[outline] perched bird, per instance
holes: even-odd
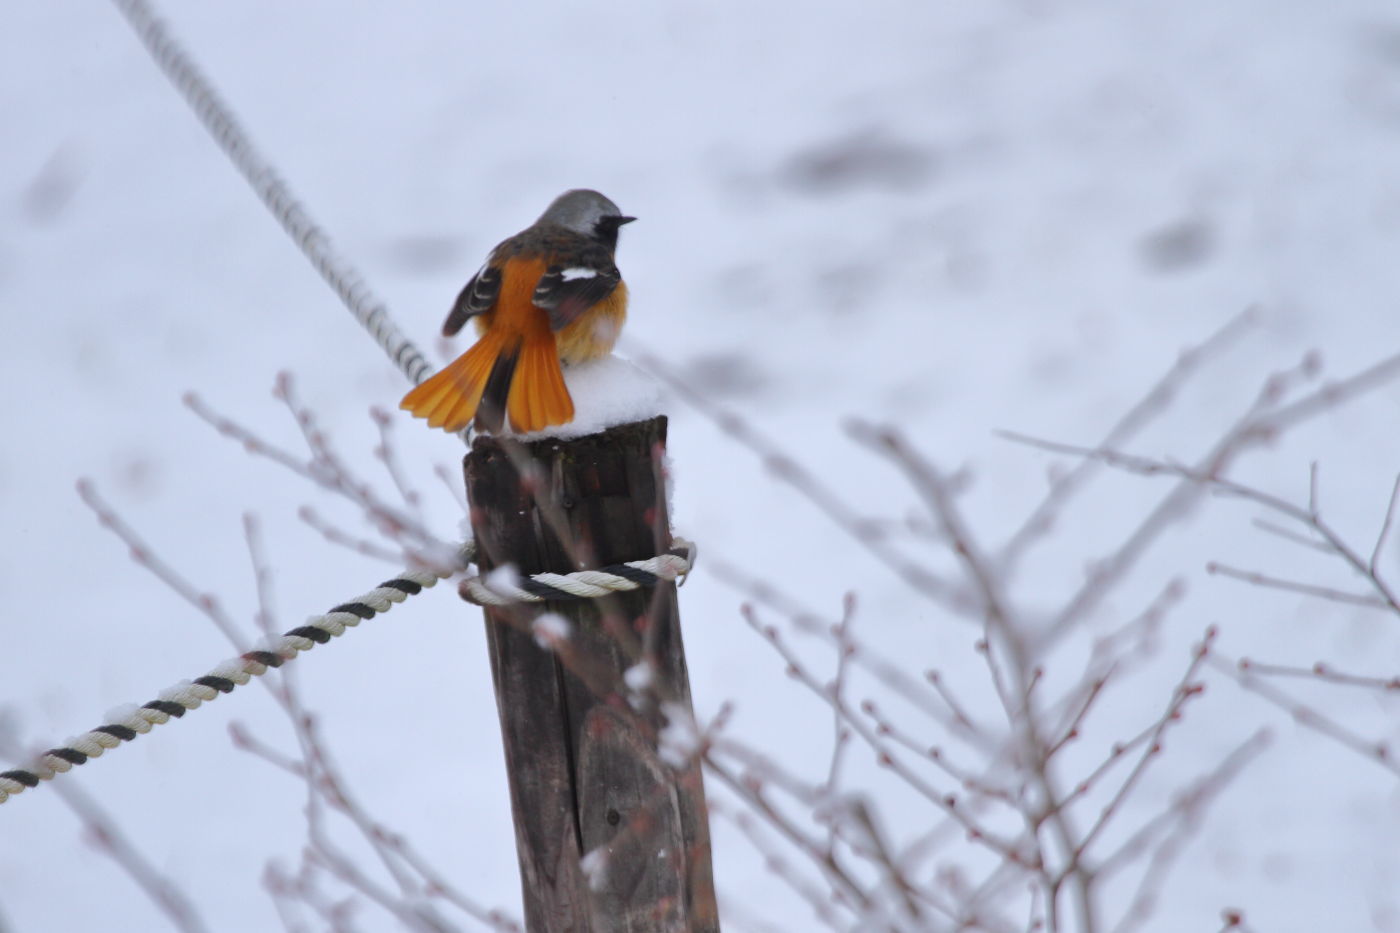
[[[597,191],[576,188],[557,197],[532,226],[500,243],[460,293],[442,328],[445,336],[455,335],[470,318],[475,318],[480,339],[459,358],[406,394],[400,407],[436,426],[455,433],[474,421],[477,431],[498,432],[508,416],[511,429],[521,434],[572,421],[574,405],[564,382],[561,367],[609,354],[626,317],[627,290],[613,259],[620,227],[636,218],[622,215],[615,204]]]

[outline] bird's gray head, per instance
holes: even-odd
[[[609,199],[597,191],[586,189],[575,189],[566,192],[555,199],[540,217],[538,222],[557,225],[581,234],[596,238],[615,249],[618,227],[635,219],[621,214],[620,209]]]

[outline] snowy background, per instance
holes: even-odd
[[[1247,404],[1265,374],[1318,349],[1330,374],[1346,374],[1400,349],[1400,10],[1387,0],[1333,2],[1046,0],[974,3],[627,2],[603,5],[260,3],[166,4],[171,23],[314,214],[426,349],[459,287],[494,242],[528,224],[559,190],[595,186],[641,220],[624,231],[618,260],[633,290],[627,345],[663,358],[873,514],[901,517],[916,506],[893,472],[849,441],[840,422],[853,414],[896,423],[939,463],[974,473],[964,505],[980,534],[997,541],[1043,491],[1048,457],[994,436],[1000,427],[1091,444],[1177,354],[1253,304],[1259,326],[1196,381],[1136,450],[1191,458]],[[217,631],[132,563],[77,499],[73,483],[85,475],[180,569],[246,619],[255,605],[240,516],[251,509],[265,521],[283,629],[372,585],[395,569],[333,548],[294,519],[297,506],[320,498],[298,480],[217,437],[179,403],[186,390],[289,446],[296,430],[269,392],[277,371],[289,369],[341,449],[375,471],[370,405],[393,408],[406,385],[276,227],[106,3],[12,4],[0,18],[0,232],[1,590],[0,695],[28,742],[52,743],[230,654]],[[1163,892],[1153,930],[1215,929],[1222,907],[1242,907],[1257,930],[1400,930],[1400,785],[1391,773],[1341,750],[1215,676],[1140,804],[1147,815],[1264,722],[1275,741],[1218,802]],[[701,543],[702,566],[681,596],[693,689],[702,716],[733,700],[736,732],[816,779],[829,753],[830,715],[795,687],[736,612],[742,597],[704,571],[705,552],[768,574],[833,616],[845,591],[859,593],[861,634],[924,668],[966,651],[974,630],[940,616],[698,413],[670,402],[676,528]],[[516,911],[519,886],[480,616],[443,587],[297,662],[333,747],[369,806],[481,899]],[[228,742],[233,719],[284,745],[291,731],[262,690],[250,686],[65,777],[106,802],[142,850],[192,896],[215,931],[270,929],[277,922],[258,880],[268,859],[295,862],[302,840],[302,787]],[[1104,733],[1126,735],[1159,713],[1192,639],[1216,622],[1225,651],[1393,674],[1400,666],[1396,620],[1247,587],[1203,573],[1209,558],[1353,586],[1344,576],[1250,527],[1251,510],[1213,504],[1165,538],[1105,617],[1136,613],[1173,573],[1190,588],[1163,635],[1162,665],[1105,710]],[[0,930],[163,929],[164,919],[110,861],[83,843],[79,824],[48,787],[0,807]],[[1293,498],[1306,495],[1308,462],[1321,461],[1324,505],[1343,532],[1368,546],[1400,461],[1400,387],[1394,386],[1311,423],[1245,463],[1240,475]],[[1049,607],[1163,489],[1121,476],[1102,484],[1019,585]],[[812,924],[726,825],[715,825],[720,896],[787,931]],[[402,418],[401,450],[449,535],[460,514],[430,468],[459,460],[460,443]],[[1331,711],[1371,738],[1400,738],[1400,709],[1372,695],[1328,696]],[[912,802],[889,799],[897,833],[935,819]]]

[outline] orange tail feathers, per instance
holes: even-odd
[[[564,424],[574,420],[575,409],[564,381],[554,334],[546,332],[537,336],[527,337],[520,351],[506,406],[512,429],[520,433],[538,431],[550,426]]]
[[[401,401],[400,408],[407,410],[415,416],[428,419],[429,426],[456,433],[470,424],[476,413],[493,368],[504,347],[505,337],[500,332],[488,330],[476,343],[457,359],[412,390]]]
[[[476,419],[478,429],[498,430],[503,414],[508,414],[511,427],[516,433],[528,433],[573,420],[574,407],[563,378],[553,333],[548,331],[525,338],[522,344],[519,336],[488,330],[467,352],[407,394],[399,406],[416,416],[428,419],[428,426],[456,433]]]

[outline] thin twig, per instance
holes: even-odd
[[[354,536],[332,524],[309,506],[299,508],[297,514],[299,519],[323,537],[327,542],[361,555],[397,564],[403,560],[403,553],[390,550],[369,539]]]
[[[261,524],[254,513],[248,512],[243,515],[244,533],[253,574],[258,607],[254,615],[254,622],[265,637],[273,637],[277,632],[276,615],[273,605],[273,589],[271,563],[267,560],[261,532]]]
[[[931,693],[914,677],[897,664],[878,652],[867,642],[857,646],[850,663],[869,672],[878,681],[906,701],[912,709],[929,716],[969,743],[985,748],[991,748],[998,743],[962,709],[934,671],[925,676],[936,692]],[[739,590],[753,602],[783,615],[798,633],[818,638],[836,647],[832,632],[838,620],[822,616],[805,607],[771,580],[752,573],[724,559],[722,555],[706,557],[706,566],[709,574]]]
[[[434,464],[433,469],[434,474],[449,492],[460,507],[464,515],[468,514],[469,508],[462,484],[461,476],[457,473],[450,470],[443,464]]]
[[[856,649],[851,630],[855,607],[855,594],[847,594],[843,607],[843,618],[832,628],[837,650],[835,674],[828,688],[836,702],[832,710],[832,748],[822,793],[834,800],[838,795],[837,786],[845,753],[850,746],[851,731],[843,721],[837,706],[844,705],[850,660]],[[827,845],[829,850],[835,845],[836,828],[834,820],[829,829]]]
[[[1134,860],[1150,843],[1152,837],[1162,836],[1149,861],[1128,909],[1114,929],[1114,933],[1126,933],[1150,919],[1157,895],[1174,861],[1185,844],[1201,825],[1205,809],[1249,762],[1258,757],[1268,746],[1271,739],[1268,729],[1260,729],[1228,755],[1212,772],[1200,778],[1179,794],[1167,809],[1142,827],[1098,867],[1096,879],[1108,879],[1113,872]]]
[[[393,430],[394,420],[388,412],[377,406],[370,408],[370,414],[380,434],[380,443],[373,453],[384,465],[386,471],[403,501],[406,508],[411,511],[420,524],[424,522],[421,494],[410,485],[397,455],[397,447],[393,439]]]
[[[1368,571],[1373,578],[1378,576],[1377,564],[1395,517],[1398,499],[1400,499],[1400,475],[1397,476],[1391,491],[1382,525],[1377,537],[1368,562]]]
[[[1310,471],[1308,507],[1300,507],[1279,497],[1209,472],[1161,460],[1118,452],[1077,447],[1025,436],[1016,436],[1020,441],[1037,447],[1101,459],[1104,463],[1127,472],[1147,476],[1169,476],[1198,487],[1258,504],[1300,523],[1315,532],[1330,551],[1340,557],[1367,580],[1390,611],[1400,614],[1400,595],[1378,574],[1372,572],[1369,560],[1348,544],[1320,515],[1318,471],[1315,463]]]
[[[1382,677],[1353,674],[1335,670],[1329,665],[1319,662],[1309,667],[1300,667],[1265,663],[1242,657],[1238,663],[1252,674],[1263,676],[1293,677],[1320,681],[1339,685],[1391,691],[1400,691],[1400,675]]]
[[[743,780],[732,772],[725,763],[717,760],[710,752],[705,758],[707,770],[739,796],[753,812],[759,815],[800,851],[809,856],[833,888],[833,893],[842,897],[837,901],[857,910],[863,910],[870,905],[870,895],[856,879],[852,876],[813,839],[807,836],[770,803],[753,782]]]
[[[940,604],[962,611],[968,609],[964,596],[947,582],[917,562],[908,559],[877,533],[873,533],[837,493],[737,414],[718,405],[708,396],[677,375],[672,368],[653,355],[642,353],[635,357],[638,363],[671,387],[679,396],[709,418],[723,431],[740,444],[757,454],[769,472],[792,487],[916,591]]]
[[[809,880],[797,874],[772,841],[763,836],[756,821],[749,813],[742,811],[732,812],[720,801],[712,801],[709,808],[711,813],[728,819],[738,827],[748,841],[762,856],[766,869],[796,893],[809,906],[817,920],[834,931],[844,931],[848,928],[831,908],[832,902],[848,907],[850,902],[843,898],[833,898],[830,891],[819,887]]]
[[[317,426],[314,414],[297,400],[291,375],[283,372],[278,377],[273,394],[286,405],[308,446],[312,458],[305,460],[267,441],[256,433],[214,410],[193,392],[184,396],[186,406],[222,435],[236,441],[251,454],[270,460],[355,505],[379,532],[404,550],[397,558],[413,566],[454,571],[463,568],[471,556],[470,541],[466,549],[445,543],[413,516],[383,501],[368,483],[358,478],[330,446],[327,438]]]
[[[1400,353],[1396,353],[1349,377],[1327,381],[1315,391],[1286,405],[1281,405],[1259,423],[1255,430],[1275,433],[1337,408],[1344,403],[1400,378]]]
[[[1294,699],[1267,681],[1253,675],[1248,663],[1231,662],[1224,657],[1211,659],[1211,666],[1228,675],[1242,688],[1289,714],[1299,725],[1318,733],[1357,753],[1367,760],[1378,764],[1396,776],[1400,776],[1400,763],[1386,742],[1367,739],[1314,709]]]
[[[1183,383],[1205,362],[1217,356],[1254,324],[1257,318],[1256,309],[1249,308],[1231,318],[1218,330],[1196,346],[1184,349],[1169,369],[1108,431],[1098,446],[1102,448],[1116,448],[1127,442],[1156,416],[1167,407]],[[1090,476],[1097,465],[1095,461],[1081,458],[1070,471],[1054,480],[1041,501],[995,555],[994,562],[1009,580],[1028,548],[1051,530],[1058,515]]]
[[[1096,821],[1082,837],[1076,848],[1076,859],[1080,859],[1109,824],[1110,820],[1135,788],[1145,771],[1161,752],[1163,736],[1168,728],[1180,719],[1182,709],[1191,699],[1200,695],[1204,689],[1203,685],[1193,682],[1201,667],[1210,657],[1217,630],[1213,625],[1207,629],[1200,643],[1193,647],[1191,660],[1173,692],[1166,710],[1153,726],[1143,753],[1100,814]]]
[[[211,620],[230,643],[240,653],[248,650],[245,638],[238,625],[224,609],[216,596],[198,589],[168,563],[160,558],[146,541],[100,496],[91,480],[81,479],[77,484],[77,491],[84,502],[96,515],[101,525],[109,530],[128,546],[131,559],[151,573],[169,589]]]
[[[888,769],[937,808],[961,823],[967,831],[968,838],[988,848],[1000,856],[1019,864],[1033,864],[1035,859],[1018,850],[1014,844],[972,820],[971,815],[956,795],[940,791],[915,771],[883,741],[876,728],[827,691],[782,641],[776,629],[762,624],[751,607],[743,607],[742,614],[748,624],[766,638],[787,663],[789,672],[812,693],[837,712],[858,737],[871,749],[880,765]]]
[[[1133,566],[1169,523],[1180,518],[1210,484],[1223,484],[1220,476],[1244,451],[1278,437],[1279,432],[1327,408],[1316,403],[1325,396],[1335,403],[1371,388],[1400,373],[1400,356],[1391,364],[1378,365],[1302,398],[1298,404],[1280,407],[1281,397],[1294,385],[1314,376],[1318,366],[1316,358],[1310,354],[1296,367],[1273,374],[1264,383],[1246,412],[1219,438],[1193,468],[1130,457],[1100,448],[1089,448],[1043,441],[1013,432],[1001,432],[1006,438],[1048,450],[1093,458],[1111,466],[1123,466],[1125,462],[1139,461],[1154,464],[1147,474],[1176,476],[1179,482],[1097,568],[1060,610],[1049,627],[1047,641],[1052,643],[1095,608],[1111,589]]]
[[[166,917],[174,928],[185,933],[203,933],[207,928],[195,905],[173,881],[160,872],[125,835],[110,814],[94,799],[70,782],[54,782],[54,790],[81,822],[87,837],[98,850],[112,859],[117,866],[128,875]],[[7,739],[0,751],[5,757],[16,758],[21,757]]]
[[[962,516],[944,479],[895,429],[854,422],[849,431],[858,440],[885,454],[906,473],[913,488],[923,499],[942,530],[944,539],[961,565],[981,605],[984,622],[985,656],[988,670],[1006,714],[1007,722],[1019,741],[1019,763],[1025,775],[1038,788],[1039,805],[1021,809],[1029,831],[1037,846],[1037,865],[1046,866],[1045,847],[1039,841],[1039,828],[1048,826],[1059,851],[1076,853],[1077,832],[1061,803],[1062,795],[1048,766],[1047,742],[1040,732],[1034,692],[1042,671],[1032,660],[1025,634],[1019,629],[1002,580],[993,569]],[[1064,878],[1072,880],[1072,892],[1084,932],[1093,933],[1096,917],[1089,896],[1090,877],[1076,858],[1071,858],[1058,876],[1047,874],[1047,915],[1051,931],[1058,929],[1057,892]],[[997,647],[1007,657],[1009,671],[1003,672],[996,659]]]
[[[1275,577],[1260,572],[1243,570],[1220,562],[1211,561],[1206,564],[1207,573],[1235,579],[1252,585],[1310,596],[1333,602],[1378,609],[1389,609],[1385,600],[1374,595],[1344,591],[1336,588]]]

